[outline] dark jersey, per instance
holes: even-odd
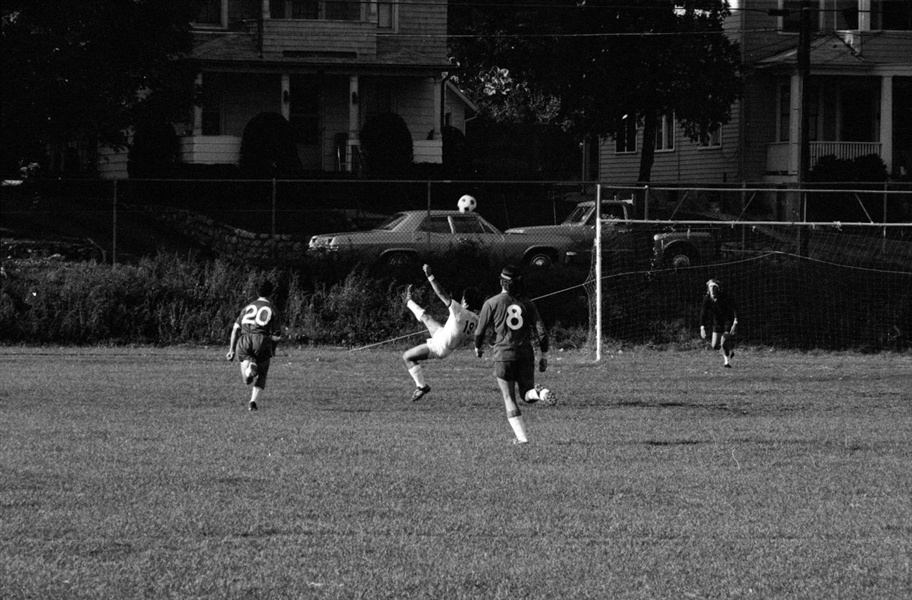
[[[495,342],[491,359],[498,361],[534,360],[533,340],[537,337],[542,337],[543,348],[547,349],[547,333],[542,320],[534,303],[529,298],[512,296],[506,293],[501,293],[487,300],[482,307],[475,335],[475,348],[482,348],[487,329],[493,327],[495,334]]]
[[[278,335],[280,331],[279,324],[278,313],[274,305],[268,300],[259,298],[244,307],[236,321],[243,334]]]
[[[700,319],[701,325],[705,325],[711,318],[711,326],[716,327],[720,327],[734,320],[737,316],[737,308],[734,299],[723,291],[720,291],[717,295],[717,300],[714,301],[708,293],[704,297]]]

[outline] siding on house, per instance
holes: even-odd
[[[377,28],[375,24],[343,21],[323,21],[270,19],[263,22],[263,54],[302,59],[341,58],[354,59],[377,56]]]
[[[680,127],[676,127],[674,151],[657,151],[651,173],[651,180],[657,182],[701,183],[723,183],[740,179],[738,120],[740,116],[740,105],[735,105],[732,110],[732,121],[722,127],[721,145],[717,147],[702,147],[696,142],[691,142]],[[643,141],[642,128],[637,133],[637,152],[616,154],[614,140],[604,140],[600,145],[599,178],[603,181],[619,184],[631,184],[637,182],[642,155]]]
[[[743,99],[732,108],[731,122],[724,127],[721,149],[702,149],[678,132],[674,152],[657,152],[650,179],[653,183],[796,182],[796,141],[782,142],[779,134],[790,135],[789,122],[777,123],[781,116],[779,88],[789,89],[792,78],[798,73],[796,54],[799,37],[797,33],[779,31],[780,18],[768,15],[768,10],[781,8],[778,0],[732,1],[732,14],[724,24],[728,36],[740,43],[744,80]],[[905,110],[912,92],[912,30],[866,31],[832,30],[835,14],[830,10],[821,29],[816,28],[811,38],[810,88],[817,100],[813,107],[813,149],[849,159],[853,154],[860,142],[875,147],[894,176],[912,171],[912,148],[909,119]],[[600,180],[625,185],[637,180],[643,139],[641,129],[637,153],[616,155],[614,139],[603,140],[599,148]],[[784,118],[797,115],[794,96]],[[884,99],[883,90],[891,90],[892,96]],[[880,114],[890,106],[893,114]]]
[[[195,162],[206,164],[220,164],[236,162],[240,152],[242,137],[238,136],[195,136],[180,138],[180,154],[186,156],[191,155],[195,157]]]
[[[104,146],[98,148],[98,154],[97,167],[99,175],[102,179],[122,179],[128,176],[127,164],[128,162],[128,153],[124,151],[120,151]]]

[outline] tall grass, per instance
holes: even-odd
[[[0,343],[53,344],[209,344],[222,342],[242,306],[255,296],[258,280],[269,277],[277,286],[274,299],[280,310],[287,338],[292,342],[354,346],[369,344],[412,333],[421,328],[404,308],[403,295],[407,283],[414,282],[416,299],[444,319],[447,314],[427,285],[418,266],[405,273],[386,273],[358,264],[322,265],[323,269],[311,269],[310,263],[297,270],[241,266],[222,260],[197,260],[165,254],[140,259],[136,264],[112,266],[94,263],[18,262],[6,269],[0,301]],[[473,284],[490,294],[496,293],[497,271],[459,268],[459,264],[445,263],[438,270],[450,293],[458,298],[462,288]],[[549,282],[552,287],[568,283],[559,277]]]

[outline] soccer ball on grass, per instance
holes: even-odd
[[[457,205],[459,212],[466,213],[474,211],[477,205],[476,199],[470,195],[464,195],[459,198]]]

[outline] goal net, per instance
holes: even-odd
[[[738,341],[739,345],[809,349],[879,351],[912,349],[912,226],[908,224],[862,224],[719,221],[681,221],[639,220],[602,227],[600,261],[594,248],[590,275],[586,283],[590,309],[590,342],[599,358],[604,347],[628,344],[684,347],[699,343],[700,313],[708,279],[718,279],[738,304]]]

